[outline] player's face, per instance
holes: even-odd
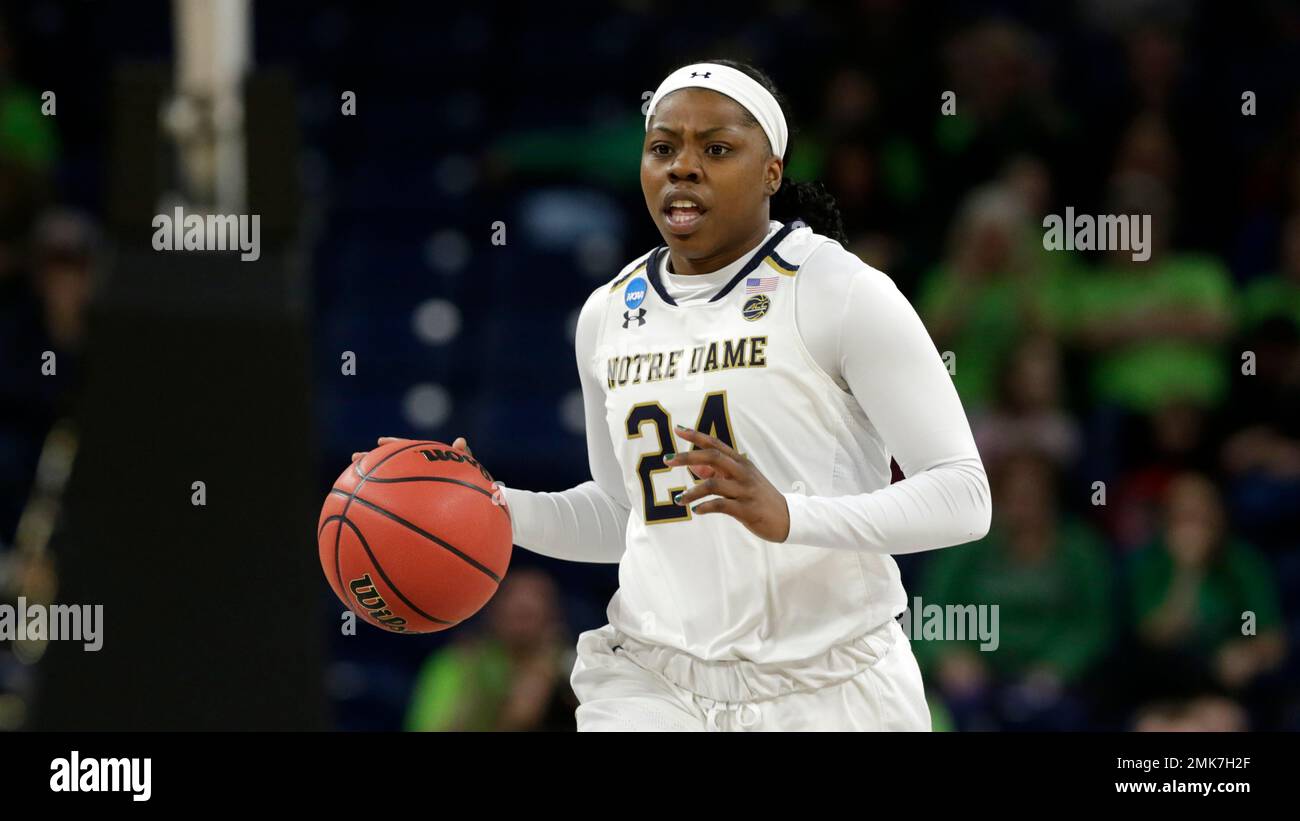
[[[646,134],[641,165],[641,184],[650,213],[671,251],[675,273],[684,274],[713,271],[735,260],[760,241],[767,231],[770,195],[780,184],[782,162],[773,155],[766,135],[734,100],[711,90],[691,88],[675,91],[659,102]]]

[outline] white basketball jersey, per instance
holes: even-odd
[[[686,467],[664,468],[661,455],[692,447],[672,431],[676,423],[719,437],[749,457],[779,491],[831,496],[871,492],[890,483],[890,455],[855,399],[816,364],[797,333],[794,285],[812,251],[833,240],[805,228],[782,226],[711,300],[677,306],[663,287],[658,266],[667,249],[661,247],[626,268],[610,285],[591,367],[605,387],[606,421],[632,507],[619,587],[607,611],[611,625],[634,638],[674,647],[701,658],[776,662],[807,658],[876,628],[906,608],[896,563],[889,555],[763,541],[725,513],[694,514],[671,499],[695,481]],[[831,260],[855,259],[837,247]]]

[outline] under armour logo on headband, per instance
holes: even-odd
[[[778,157],[784,158],[788,140],[788,127],[779,104],[769,90],[744,72],[729,66],[711,63],[698,63],[679,68],[668,76],[654,93],[645,111],[645,125],[648,130],[657,106],[666,95],[683,88],[702,87],[729,97],[738,103],[751,114],[766,136],[773,153]]]

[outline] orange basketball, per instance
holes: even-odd
[[[444,630],[475,614],[492,596],[506,573],[512,550],[512,529],[507,510],[495,500],[492,476],[477,460],[440,442],[401,440],[375,448],[342,473],[327,496],[317,525],[320,562],[330,586],[348,608],[374,625],[397,633],[424,633]]]

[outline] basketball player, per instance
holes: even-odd
[[[930,720],[919,669],[896,617],[907,605],[894,555],[960,544],[985,536],[992,512],[987,478],[950,376],[918,316],[889,277],[847,252],[839,215],[822,186],[782,179],[789,129],[771,81],[754,67],[728,61],[710,61],[672,71],[650,99],[641,164],[644,200],[665,244],[636,259],[589,297],[579,315],[576,340],[592,481],[555,494],[504,488],[516,544],[548,556],[578,561],[619,563],[620,587],[608,606],[608,625],[581,635],[572,676],[579,730],[929,730]],[[907,477],[891,485],[891,455]]]

